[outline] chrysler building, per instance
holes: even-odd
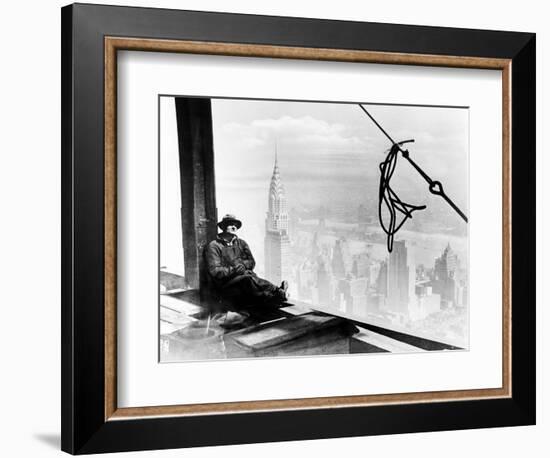
[[[274,167],[269,189],[268,202],[268,210],[266,218],[265,253],[265,274],[266,278],[275,284],[279,284],[283,280],[289,278],[290,272],[290,266],[289,257],[290,253],[289,224],[289,219],[285,191],[281,178],[278,165],[276,152]]]

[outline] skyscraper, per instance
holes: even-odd
[[[448,278],[453,277],[459,267],[458,257],[451,248],[450,243],[448,243],[441,256],[436,259],[434,268],[436,279],[444,280]]]
[[[266,278],[276,284],[278,284],[284,279],[288,279],[290,274],[290,256],[289,220],[285,190],[281,179],[276,153],[273,173],[271,179],[268,198],[268,210],[266,218],[265,251],[265,272]]]
[[[311,246],[309,258],[313,261],[316,261],[320,253],[320,250],[318,244],[318,232],[316,231],[313,236],[312,243],[311,241]]]
[[[325,306],[331,306],[333,305],[335,290],[335,283],[332,277],[328,268],[328,262],[321,256],[319,256],[317,262],[317,279],[318,301],[319,304]]]
[[[393,251],[389,254],[388,265],[387,280],[388,284],[387,295],[387,308],[394,312],[404,315],[408,317],[409,313],[409,304],[414,302],[415,298],[415,268],[411,250],[408,249],[405,241],[394,241]]]
[[[456,304],[456,276],[459,266],[458,256],[454,252],[449,243],[440,257],[435,259],[434,274],[435,277],[433,282],[434,292],[435,292],[441,295],[442,304],[445,308]]]
[[[333,252],[332,261],[332,271],[335,278],[340,279],[345,278],[347,274],[351,269],[351,257],[349,253],[349,248],[347,242],[344,238],[341,238],[336,241]]]
[[[353,278],[349,275],[347,278],[339,280],[338,285],[338,292],[343,298],[345,306],[345,312],[352,315],[364,317],[367,313],[367,288],[368,286],[366,277],[358,278]]]
[[[363,253],[355,254],[352,258],[352,274],[356,277],[368,277],[370,272],[370,268],[372,264],[371,260],[369,256],[366,252],[361,252]]]

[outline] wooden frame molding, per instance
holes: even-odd
[[[511,313],[512,290],[511,249],[512,245],[511,214],[512,179],[511,172],[511,121],[512,60],[508,59],[393,53],[364,51],[206,42],[112,37],[104,38],[105,73],[104,88],[104,126],[105,178],[104,201],[105,225],[104,235],[105,249],[104,258],[105,292],[105,421],[111,421],[163,416],[188,416],[212,414],[331,408],[388,404],[427,403],[431,402],[507,398],[512,396],[512,383],[511,350],[512,346]],[[391,64],[490,69],[500,70],[502,74],[502,200],[503,260],[502,273],[503,277],[502,310],[503,321],[502,336],[502,376],[503,384],[502,388],[377,395],[327,397],[299,399],[163,406],[146,406],[135,408],[117,408],[116,298],[117,196],[116,142],[117,78],[117,54],[119,50],[163,52],[271,58]]]

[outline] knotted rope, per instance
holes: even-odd
[[[399,142],[395,142],[367,110],[360,103],[359,106],[390,141],[392,145],[385,159],[380,165],[379,202],[379,221],[382,228],[387,235],[387,243],[388,251],[391,252],[393,247],[394,236],[404,224],[408,218],[412,218],[413,212],[419,210],[425,209],[427,205],[414,205],[403,202],[391,187],[391,179],[396,167],[399,153],[407,160],[424,179],[428,184],[428,189],[432,194],[441,196],[462,218],[466,223],[468,221],[467,217],[449,197],[445,194],[441,182],[433,180],[410,158],[409,151],[402,148],[403,144],[414,142],[413,139]],[[385,221],[383,215],[383,211],[384,205],[389,213],[389,221]],[[398,222],[397,211],[403,215],[402,219]]]

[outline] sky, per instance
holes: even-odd
[[[378,196],[379,164],[385,157],[390,142],[359,107],[354,104],[236,100],[213,99],[213,114],[216,172],[216,180],[222,213],[228,213],[244,187],[258,191],[265,190],[265,203],[276,150],[281,174],[287,193],[289,206],[299,208],[323,203],[359,206],[367,196]],[[364,105],[395,141],[414,138],[416,143],[407,145],[412,157],[432,178],[442,182],[448,195],[462,208],[467,209],[468,131],[468,110],[463,108],[449,108]],[[418,204],[430,203],[441,207],[443,203],[428,193],[427,184],[406,161],[400,160],[391,185],[405,201]],[[455,217],[451,209],[447,215],[450,219]],[[224,199],[234,192],[235,198]]]
[[[352,183],[378,177],[378,166],[391,143],[356,104],[287,102],[214,99],[213,114],[216,160],[217,179],[241,185],[243,179],[252,182],[269,180],[276,148],[278,153],[280,170],[290,188],[297,183],[313,186],[331,181]],[[439,179],[458,202],[466,206],[467,200],[466,184],[468,157],[468,109],[451,108],[384,106],[372,106],[364,105],[395,141],[413,138],[416,143],[408,146],[412,157],[435,179]],[[424,184],[408,165],[394,177],[411,185],[411,191],[421,194]]]
[[[338,103],[221,99],[212,99],[217,206],[219,216],[232,212],[243,220],[242,234],[261,250],[263,246],[264,225],[269,185],[276,152],[281,175],[286,191],[289,208],[305,209],[320,206],[357,206],[369,198],[377,200],[379,180],[379,163],[384,160],[391,143],[360,108],[357,104]],[[413,159],[432,179],[441,181],[447,194],[467,215],[468,199],[468,108],[372,105],[363,100],[365,107],[395,141],[414,139],[415,143],[407,145]],[[161,202],[161,213],[174,215],[175,196],[179,186],[173,173],[177,168],[177,137],[173,98],[161,97]],[[425,204],[441,210],[441,218],[454,222],[458,216],[440,198],[429,194],[426,183],[404,159],[400,158],[392,182],[392,187],[404,201],[415,204]]]

